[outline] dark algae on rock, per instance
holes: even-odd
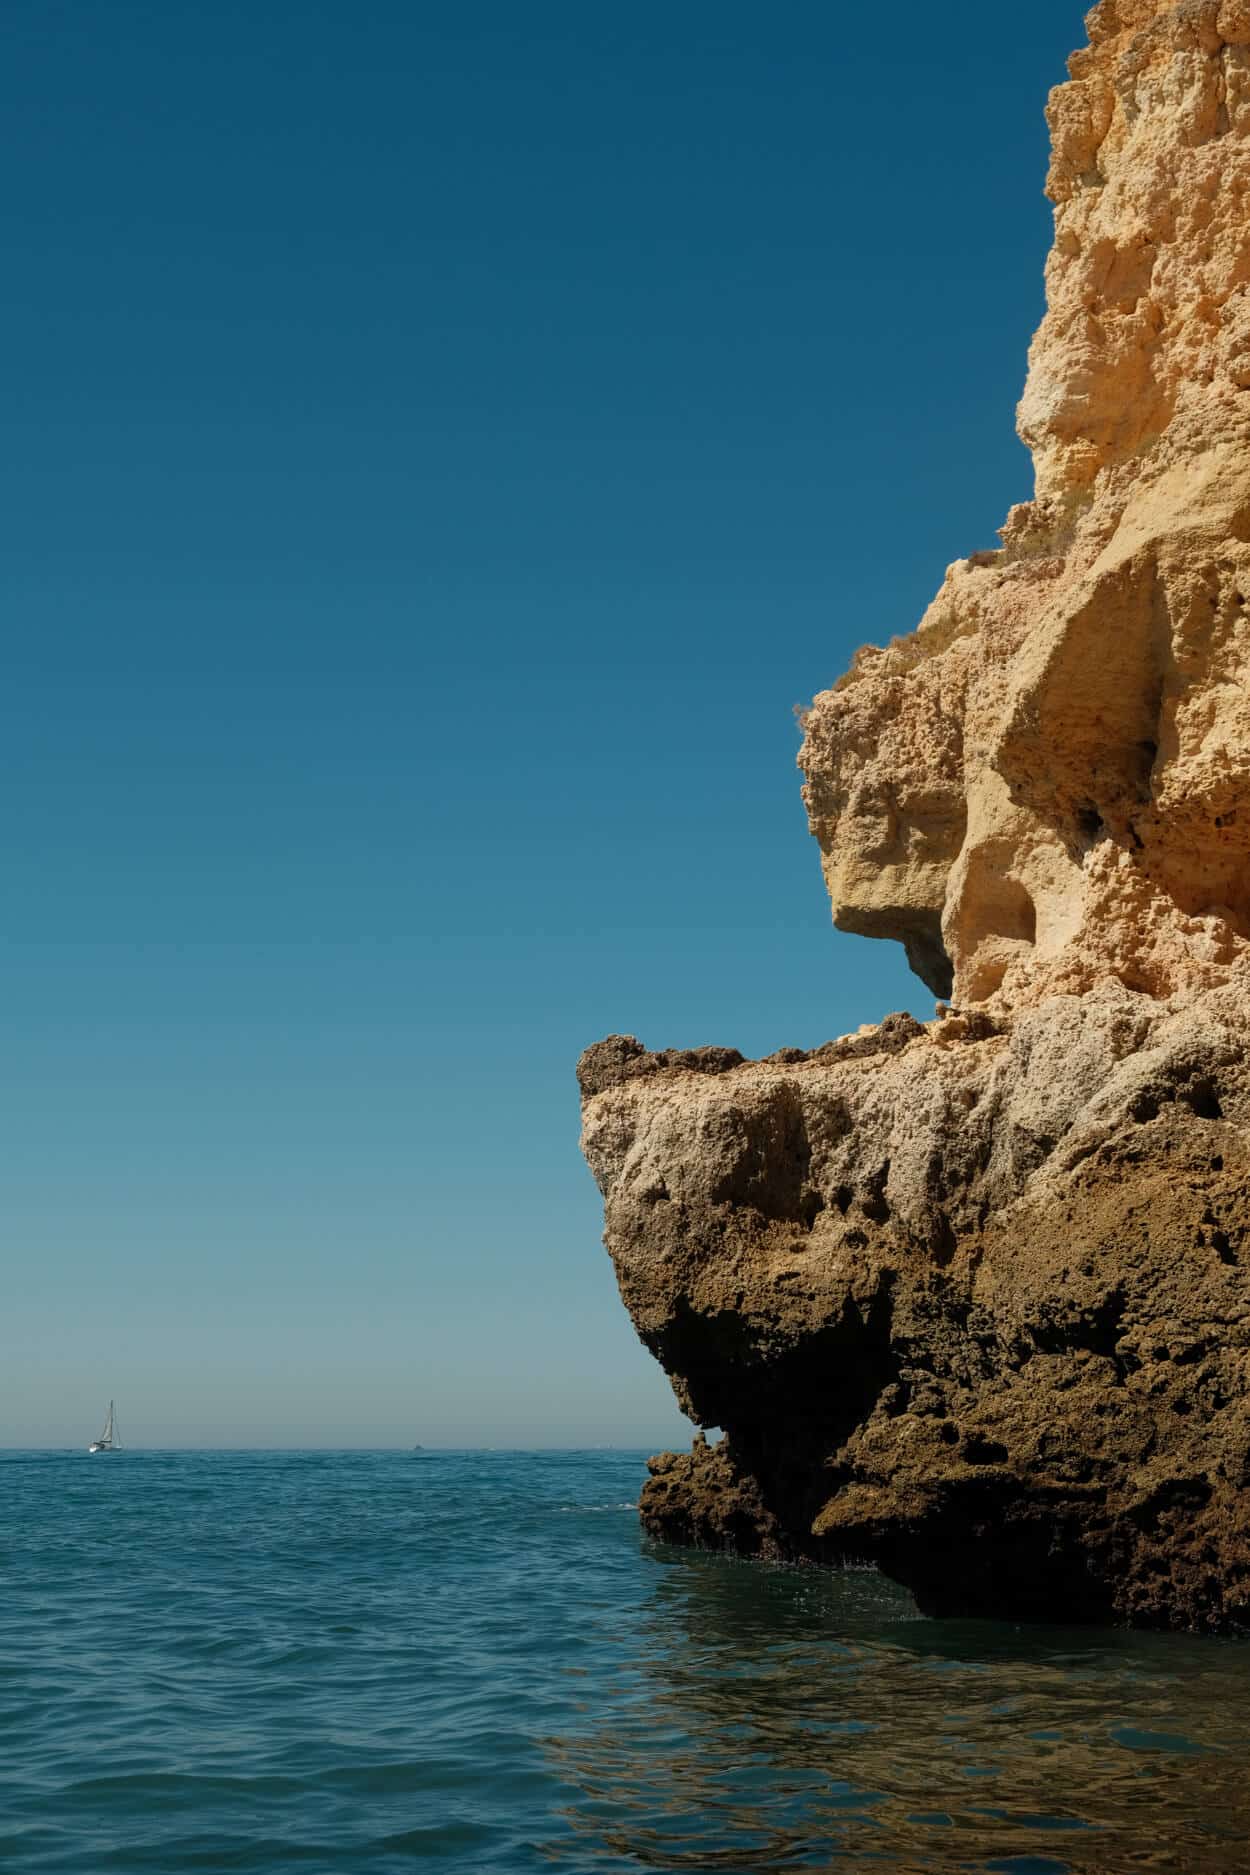
[[[604,1197],[607,1241],[625,1305],[691,1418],[725,1437],[652,1460],[641,1517],[658,1538],[772,1558],[876,1565],[911,1589],[924,1611],[1230,1631],[1250,1622],[1250,368],[1250,14],[1235,0],[1102,0],[1050,106],[1057,233],[1020,421],[1037,469],[1037,498],[1009,515],[1000,552],[956,563],[917,632],[857,662],[805,715],[804,792],[839,927],[903,942],[914,969],[954,1003],[924,1025],[902,1014],[811,1051],[787,1049],[758,1062],[721,1047],[650,1052],[634,1037],[609,1037],[582,1056],[583,1147]]]

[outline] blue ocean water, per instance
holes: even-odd
[[[633,1507],[644,1475],[642,1453],[133,1453],[103,1459],[62,1453],[0,1454],[0,1865],[8,1875],[107,1875],[111,1871],[327,1871],[614,1872],[872,1868],[893,1871],[1231,1871],[1250,1868],[1250,1656],[1240,1643],[921,1620],[904,1594],[874,1574],[787,1570],[652,1546],[640,1535]]]

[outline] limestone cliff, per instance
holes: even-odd
[[[839,928],[903,940],[915,969],[940,995],[1009,1009],[1113,979],[1157,997],[1214,985],[1245,967],[1250,929],[1250,616],[1250,0],[1106,0],[1089,15],[1090,44],[1050,100],[1056,239],[1047,267],[1048,312],[1033,344],[1018,428],[1035,455],[1036,500],[1010,512],[999,550],[955,563],[916,633],[884,650],[864,649],[851,672],[812,706],[802,758],[808,806]]]
[[[912,1586],[924,1606],[1222,1627],[1250,1620],[1250,540],[1250,0],[1102,0],[1049,108],[1056,236],[1018,424],[1036,462],[1036,499],[1009,513],[999,550],[955,563],[916,632],[871,650],[811,706],[799,761],[838,927],[902,941],[915,971],[956,1009],[923,1026],[903,1016],[814,1052],[747,1063],[725,1049],[654,1055],[618,1036],[582,1059],[585,1151],[606,1198],[607,1238],[627,1307],[694,1419],[726,1428],[724,1443],[653,1461],[643,1520],[660,1535],[820,1560],[871,1558]]]

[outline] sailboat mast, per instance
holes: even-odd
[[[110,1451],[120,1448],[120,1440],[117,1432],[114,1401],[110,1399],[106,1424],[99,1438],[88,1447],[90,1452]]]

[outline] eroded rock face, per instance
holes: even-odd
[[[1056,235],[1019,423],[1036,461],[1037,498],[1009,514],[1001,549],[956,563],[916,633],[858,656],[850,673],[813,703],[799,762],[838,927],[902,941],[916,973],[957,1007],[926,1026],[902,1016],[816,1051],[746,1063],[730,1049],[649,1054],[632,1038],[612,1037],[583,1056],[584,1148],[606,1199],[607,1236],[626,1306],[693,1419],[726,1429],[723,1443],[654,1461],[642,1515],[658,1535],[820,1561],[872,1559],[912,1587],[924,1607],[1219,1628],[1250,1620],[1250,584],[1250,7],[1245,0],[1103,0],[1050,108]]]
[[[1195,1627],[1237,1624],[1250,1615],[1250,1283],[1250,1079],[1242,998],[1232,989],[1211,991],[1181,1013],[1113,984],[1083,997],[1058,997],[1002,1023],[974,1012],[922,1026],[904,1017],[811,1054],[699,1071],[615,1042],[587,1051],[584,1149],[605,1196],[608,1239],[626,1306],[695,1421],[726,1428],[723,1444],[653,1461],[643,1520],[659,1536],[816,1561],[874,1560],[911,1587],[926,1610],[1133,1620]]]
[[[1056,238],[1047,268],[1048,312],[1034,342],[1018,427],[1035,454],[1037,498],[1009,515],[1001,549],[955,563],[916,633],[882,650],[864,649],[848,676],[814,701],[801,757],[809,812],[839,928],[904,941],[913,966],[937,994],[1008,1009],[1114,978],[1156,996],[1211,986],[1246,968],[1250,929],[1250,55],[1246,8],[1229,0],[1104,0],[1089,17],[1091,47],[1072,58],[1073,78],[1050,98]]]

